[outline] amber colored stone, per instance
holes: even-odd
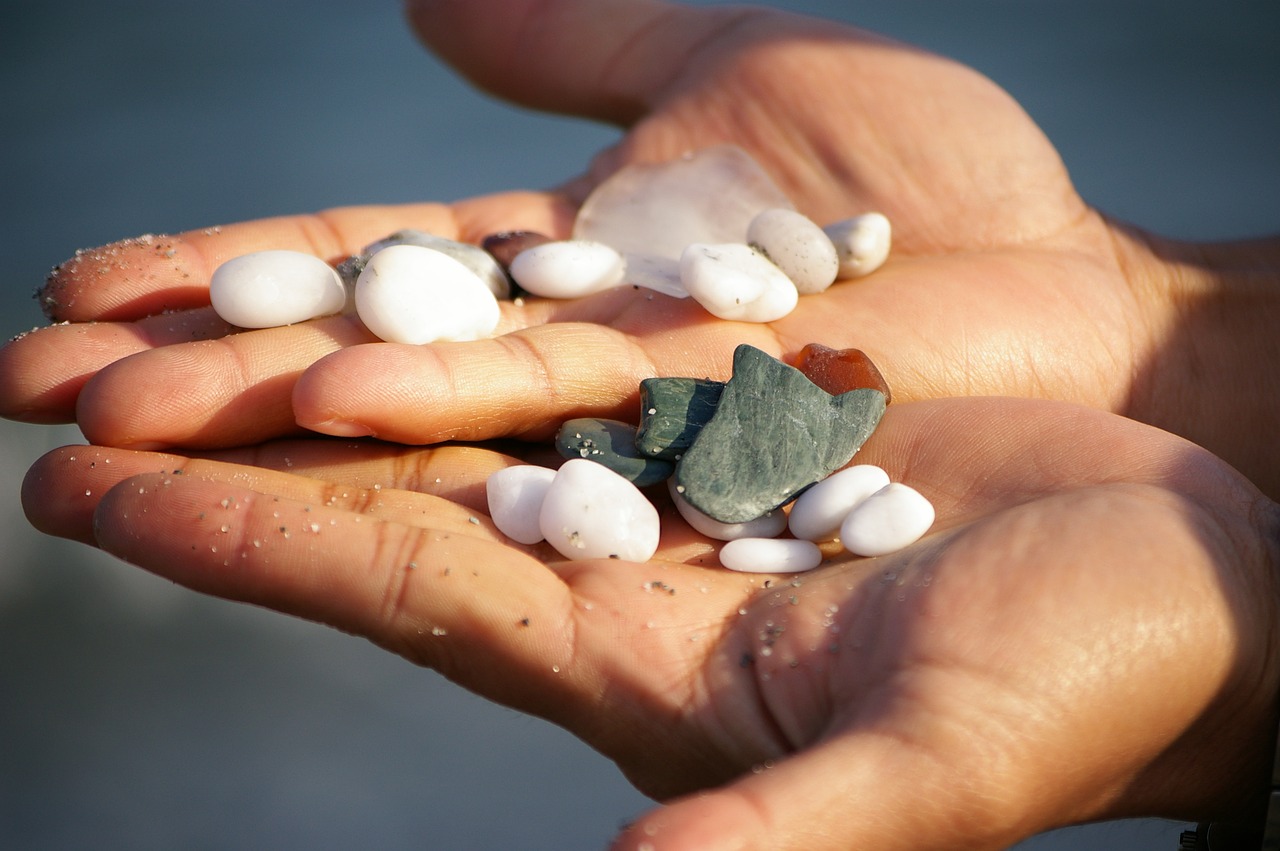
[[[810,380],[831,395],[838,395],[857,389],[876,389],[883,393],[887,404],[892,401],[890,388],[880,371],[865,353],[855,348],[837,350],[817,343],[810,343],[802,349],[794,366]]]

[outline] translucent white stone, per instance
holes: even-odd
[[[873,465],[855,465],[835,473],[804,491],[793,504],[789,516],[789,527],[793,537],[814,541],[826,541],[838,537],[842,523],[853,508],[865,499],[890,483],[889,475],[882,469]]]
[[[762,212],[751,221],[747,233],[747,242],[762,253],[790,278],[800,294],[813,294],[825,291],[836,280],[839,264],[836,248],[822,228],[802,214],[790,209],[776,208]]]
[[[634,253],[679,258],[685,246],[693,242],[712,243],[744,242],[750,219],[765,209],[791,207],[791,202],[766,173],[743,149],[728,145],[707,148],[668,162],[625,166],[603,182],[586,198],[575,220],[574,238],[606,242],[626,256]]]
[[[540,513],[546,493],[556,473],[553,469],[532,465],[516,465],[491,473],[486,482],[487,499],[490,516],[497,528],[506,536],[522,544],[531,545],[543,540],[540,524]]]
[[[625,283],[650,289],[677,298],[688,298],[689,294],[680,278],[679,259],[647,254],[632,253],[625,256]]]
[[[578,458],[568,460],[560,467],[545,494],[539,518],[542,535],[561,555],[570,560],[613,558],[637,562],[648,561],[656,552],[660,535],[660,522],[657,510],[632,483],[602,465],[590,460]]]
[[[874,271],[882,265],[889,255],[891,243],[891,227],[889,219],[881,213],[872,212],[828,225],[823,229],[835,247],[839,258],[839,279],[860,277]]]
[[[935,518],[935,511],[929,500],[913,488],[901,483],[891,483],[865,499],[850,512],[841,526],[841,542],[848,551],[861,556],[880,556],[897,551],[915,542],[927,532]]]
[[[342,311],[346,300],[346,292],[339,274],[324,261],[312,255],[288,250],[266,250],[237,257],[222,263],[213,273],[210,283],[210,299],[215,312],[228,323],[243,328],[263,328],[287,325]]]
[[[822,553],[817,545],[806,540],[767,538],[741,538],[726,543],[721,549],[719,556],[722,565],[731,570],[753,573],[794,573],[812,570],[822,563]]]
[[[694,530],[707,537],[718,540],[729,541],[741,538],[771,538],[781,534],[787,526],[787,516],[782,510],[772,511],[756,519],[739,523],[725,523],[710,517],[687,501],[678,490],[674,477],[668,480],[668,488],[673,502],[681,516]]]
[[[575,240],[549,242],[521,251],[512,261],[509,268],[512,278],[524,289],[538,296],[567,299],[585,296],[621,285],[624,281],[625,266],[622,256],[611,247],[599,242]]]
[[[696,243],[688,246],[680,257],[680,275],[686,291],[709,312],[722,319],[761,323],[773,321],[789,314],[798,302],[798,291],[790,279],[776,266],[758,252],[744,244],[705,244]]]
[[[438,341],[463,341],[484,338],[492,333],[501,317],[497,300],[484,281],[459,261],[433,249],[412,245],[394,245],[372,255],[357,280],[355,294],[356,307],[360,318],[373,334],[388,342],[422,344]]]

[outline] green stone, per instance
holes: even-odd
[[[667,460],[644,456],[636,447],[636,428],[629,423],[599,418],[579,418],[566,421],[561,427],[555,439],[556,450],[566,459],[585,458],[601,464],[626,478],[639,488],[665,481],[674,472],[674,464]]]
[[[649,457],[676,460],[689,448],[698,432],[714,414],[725,384],[707,379],[681,378],[647,378],[640,384],[641,411],[640,422],[635,444],[642,454]]]
[[[814,384],[802,372],[750,346],[742,345],[735,351],[733,375],[725,387],[716,410],[677,465],[675,479],[685,499],[708,516],[725,523],[748,522],[787,503],[805,489],[845,465],[875,429],[886,408],[885,394],[873,388],[861,388],[834,396]]]

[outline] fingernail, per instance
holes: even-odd
[[[328,420],[316,423],[300,423],[303,427],[316,432],[330,436],[350,438],[375,436],[374,431],[361,423],[338,420]]]

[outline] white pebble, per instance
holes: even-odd
[[[789,527],[793,537],[813,541],[832,540],[838,536],[844,519],[861,502],[890,483],[889,475],[882,469],[873,465],[856,465],[840,471],[817,483],[802,493],[792,506],[789,517]]]
[[[587,459],[577,458],[566,461],[558,470],[545,495],[540,513],[540,527],[544,537],[561,555],[570,560],[613,558],[636,562],[648,561],[656,552],[660,535],[660,522],[657,510],[631,482],[600,464]]]
[[[484,281],[463,264],[437,250],[413,245],[397,245],[383,249],[372,256],[357,280],[355,295],[357,313],[370,331],[383,340],[396,343],[423,344],[438,341],[468,341],[490,336],[501,317],[497,300]]]
[[[516,465],[491,473],[486,482],[487,499],[491,520],[504,535],[522,544],[530,545],[543,541],[539,518],[545,495],[556,473],[553,469],[532,465]]]
[[[686,248],[680,259],[680,278],[689,294],[711,313],[721,319],[763,323],[782,318],[794,309],[798,300],[798,292],[793,282],[776,266],[761,254],[745,244],[710,244],[694,243]]]
[[[842,524],[840,537],[844,547],[852,553],[862,556],[880,556],[897,551],[915,542],[927,532],[935,518],[935,511],[928,499],[911,487],[900,483],[891,483],[865,499],[851,511]]]
[[[722,566],[732,570],[751,573],[796,573],[811,570],[819,566],[822,560],[822,553],[817,545],[806,540],[763,538],[741,538],[726,543],[721,549],[719,556]]]
[[[569,299],[588,295],[618,286],[624,282],[625,264],[619,252],[604,243],[582,240],[567,240],[543,243],[520,252],[511,262],[509,269],[511,276],[522,288],[535,295],[552,298]]]
[[[416,245],[437,250],[457,260],[476,274],[498,299],[509,299],[511,294],[510,282],[495,258],[483,248],[414,229],[401,229],[365,247],[362,253],[372,255],[388,247],[404,244]]]
[[[346,303],[346,293],[341,278],[335,270],[322,260],[312,255],[288,250],[267,250],[244,255],[224,262],[212,274],[209,293],[214,311],[228,323],[244,328],[266,328],[286,325],[340,312]]]
[[[750,223],[747,233],[747,242],[762,253],[790,278],[800,294],[813,294],[825,291],[837,278],[839,263],[836,248],[822,228],[802,214],[790,209],[776,208],[759,213]]]
[[[889,219],[881,213],[872,212],[828,225],[823,229],[835,247],[839,258],[839,278],[845,279],[863,276],[878,269],[888,257],[891,244],[891,227]]]
[[[741,538],[771,538],[781,534],[787,526],[787,515],[781,510],[775,510],[753,520],[737,523],[724,523],[713,518],[698,509],[680,494],[673,476],[668,481],[668,489],[673,502],[683,519],[698,533],[717,540],[730,541]]]

